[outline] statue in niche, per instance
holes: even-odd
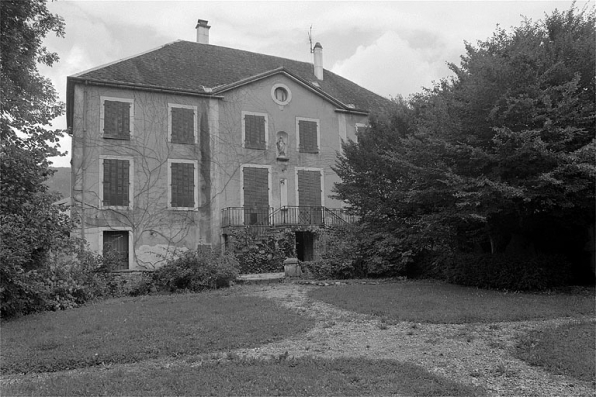
[[[286,143],[283,137],[281,136],[279,136],[277,141],[276,144],[278,153],[278,157],[286,157]]]

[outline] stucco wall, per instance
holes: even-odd
[[[102,233],[106,230],[127,230],[131,232],[131,268],[152,268],[162,263],[167,255],[175,251],[194,248],[199,244],[211,243],[211,203],[209,122],[208,117],[209,105],[208,100],[187,96],[178,96],[122,89],[77,85],[75,89],[75,102],[73,124],[73,158],[72,162],[74,211],[85,223],[84,231],[79,229],[77,235],[85,237],[92,249],[102,252]],[[100,162],[103,157],[130,159],[134,168],[132,209],[102,209],[100,203],[101,179]],[[168,192],[168,159],[175,159],[196,161],[199,176],[197,208],[193,210],[173,210],[167,208]],[[103,139],[100,129],[101,97],[132,99],[134,103],[134,129],[130,140]],[[168,142],[168,103],[196,106],[198,143],[194,145],[175,144]],[[81,206],[83,200],[86,204],[83,211]]]
[[[281,179],[287,180],[288,206],[298,205],[295,171],[297,167],[323,170],[324,178],[323,187],[324,205],[329,208],[340,208],[342,203],[329,197],[334,184],[339,179],[331,168],[335,161],[337,152],[341,150],[340,141],[346,138],[355,139],[355,123],[367,123],[367,117],[337,112],[334,104],[310,91],[297,82],[283,74],[279,74],[242,87],[225,94],[225,99],[220,102],[219,148],[218,153],[220,172],[220,208],[241,206],[242,196],[240,167],[244,164],[269,165],[271,170],[271,207],[281,206]],[[265,150],[246,149],[242,147],[242,111],[268,114],[268,144]],[[297,147],[296,117],[319,120],[320,138],[319,153],[300,153]],[[281,106],[274,102],[271,93],[274,84],[284,84],[291,91],[292,99],[287,105]],[[276,135],[279,131],[288,133],[287,152],[288,161],[277,161]]]

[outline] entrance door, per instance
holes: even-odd
[[[297,258],[301,261],[314,261],[314,236],[312,232],[296,232],[296,248]]]

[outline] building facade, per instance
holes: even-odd
[[[109,250],[118,257],[122,269],[138,270],[159,267],[172,254],[201,245],[220,245],[231,228],[319,226],[349,221],[342,209],[342,203],[329,197],[333,184],[339,180],[332,168],[343,141],[357,139],[356,130],[366,127],[370,111],[382,111],[390,107],[390,101],[322,68],[322,47],[317,42],[313,64],[207,44],[210,30],[206,21],[198,20],[196,42],[177,41],[143,54],[67,77],[67,118],[72,137],[72,212],[81,220],[77,235],[87,240],[91,248],[101,253]],[[313,256],[308,236],[296,233],[301,245],[308,245],[302,255]]]

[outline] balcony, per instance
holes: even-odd
[[[286,206],[275,209],[271,207],[246,208],[242,207],[230,207],[222,209],[222,227],[232,227],[247,226],[252,227],[275,226],[323,226],[338,225],[355,222],[355,217],[346,213],[343,209],[331,209],[320,206],[311,207],[305,206]]]

